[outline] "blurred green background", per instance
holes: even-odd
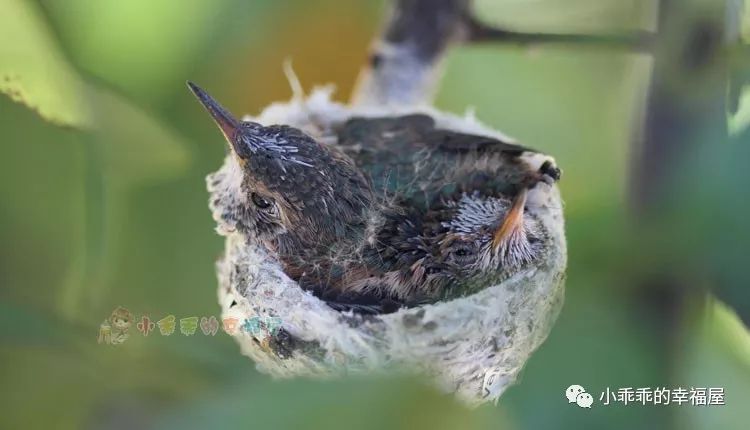
[[[119,305],[153,318],[219,315],[213,262],[223,248],[207,209],[204,177],[220,165],[225,150],[222,139],[184,84],[188,78],[200,84],[235,113],[255,113],[272,101],[289,99],[291,93],[281,67],[289,57],[306,90],[328,81],[337,84],[337,99],[346,100],[382,19],[385,2],[358,0],[126,0],[0,0],[0,90],[0,135],[0,428],[113,429],[138,428],[242,428],[575,429],[742,429],[750,419],[750,335],[734,311],[750,301],[746,268],[750,241],[743,210],[747,209],[746,144],[703,159],[695,174],[713,187],[694,203],[703,217],[680,216],[681,232],[724,232],[709,244],[691,242],[698,251],[685,258],[681,241],[652,249],[644,235],[660,235],[659,228],[646,232],[632,228],[627,192],[631,141],[641,120],[650,63],[645,56],[601,49],[580,50],[570,47],[522,48],[492,45],[460,48],[450,54],[436,106],[460,114],[473,107],[481,120],[555,157],[566,173],[561,185],[566,204],[569,260],[566,305],[547,342],[532,357],[518,382],[497,404],[470,411],[422,381],[372,378],[325,382],[301,380],[276,382],[257,372],[228,335],[142,335],[131,328],[131,339],[119,347],[96,344],[99,324]],[[581,32],[648,28],[654,20],[653,0],[482,0],[477,9],[485,20],[530,30]],[[606,387],[724,387],[727,406],[600,406],[599,395]],[[659,272],[665,260],[696,287],[686,299],[651,297],[645,278]],[[569,405],[562,394],[570,384],[582,384],[596,399],[591,411]],[[688,263],[695,257],[707,264],[697,277]],[[705,295],[709,289],[717,289],[727,306]],[[665,317],[676,302],[681,311]]]

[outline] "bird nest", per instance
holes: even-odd
[[[472,295],[399,310],[389,314],[367,315],[337,311],[289,278],[275,258],[242,234],[222,213],[236,203],[242,174],[234,157],[228,156],[220,170],[208,177],[211,205],[218,232],[226,238],[224,255],[217,263],[219,286],[218,293],[223,319],[235,318],[241,326],[233,333],[243,353],[255,361],[260,371],[282,378],[300,376],[328,377],[353,373],[404,370],[428,375],[444,390],[473,405],[497,399],[515,380],[531,354],[546,338],[562,306],[566,250],[561,199],[556,184],[541,183],[530,192],[528,208],[548,229],[550,245],[541,262],[528,270],[520,271],[496,285],[489,285]],[[245,119],[266,125],[285,124],[299,128],[324,143],[331,128],[353,117],[388,116],[423,113],[431,116],[441,128],[493,137],[508,141],[508,137],[481,124],[471,115],[461,117],[440,112],[432,108],[350,107],[331,101],[329,89],[318,89],[308,98],[298,97],[287,103],[271,104],[259,116]]]

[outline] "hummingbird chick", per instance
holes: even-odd
[[[233,221],[237,229],[278,256],[288,274],[303,286],[315,290],[330,280],[331,274],[342,270],[336,267],[334,257],[349,252],[353,243],[361,242],[361,237],[372,200],[370,185],[347,156],[328,146],[322,145],[298,129],[282,125],[265,127],[251,121],[239,121],[197,85],[187,82],[190,88],[213,118],[229,144],[230,151],[240,171],[240,194],[232,196],[233,204],[222,209],[222,216]]]

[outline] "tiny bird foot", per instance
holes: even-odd
[[[554,159],[550,156],[544,154],[533,152],[525,152],[519,157],[526,165],[528,170],[526,187],[533,188],[537,183],[542,182],[551,185],[560,180],[562,174],[562,170],[557,165]]]
[[[540,168],[539,172],[542,176],[542,181],[543,181],[551,185],[551,184],[560,180],[562,173],[561,169],[557,167],[554,161],[550,159],[544,162]]]

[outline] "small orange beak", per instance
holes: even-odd
[[[527,197],[527,191],[524,187],[515,198],[511,207],[502,223],[493,236],[492,247],[496,252],[502,244],[503,244],[516,232],[523,227],[523,219],[524,209]]]

